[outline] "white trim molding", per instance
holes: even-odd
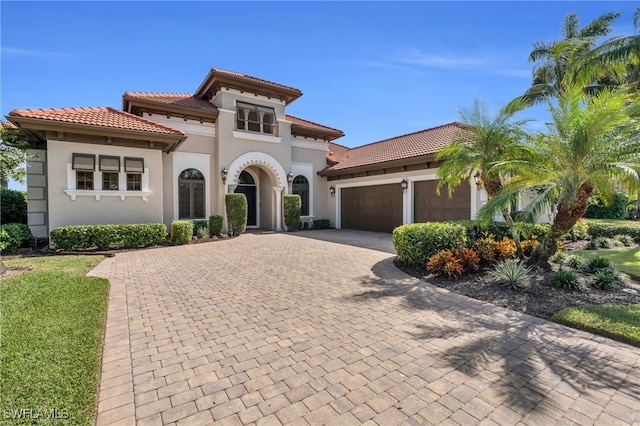
[[[268,154],[260,152],[249,152],[239,156],[229,165],[226,185],[237,185],[238,179],[241,172],[248,167],[254,165],[258,166],[271,172],[276,178],[277,186],[287,187],[287,181],[286,176],[287,174],[281,164],[273,157]]]
[[[282,138],[275,136],[253,132],[245,131],[233,130],[233,137],[246,140],[257,142],[278,143],[282,143]]]

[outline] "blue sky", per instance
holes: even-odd
[[[564,17],[571,12],[578,12],[582,25],[605,12],[624,12],[614,26],[614,34],[633,34],[632,18],[637,2],[205,2],[0,2],[1,21],[1,86],[0,109],[3,117],[15,108],[39,108],[89,106],[121,107],[121,95],[126,91],[194,93],[211,66],[236,71],[299,88],[305,94],[288,107],[288,113],[340,129],[347,135],[337,141],[347,146],[356,146],[455,121],[460,108],[470,107],[476,97],[486,102],[494,111],[529,87],[532,64],[526,61],[533,42],[558,39]],[[531,127],[543,127],[544,109],[534,109],[524,115],[540,120]]]

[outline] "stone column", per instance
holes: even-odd
[[[282,224],[282,193],[284,189],[284,186],[274,186],[273,189],[275,193],[276,211],[276,226],[275,231],[279,232],[283,231]]]

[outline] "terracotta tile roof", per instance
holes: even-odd
[[[14,110],[9,113],[9,117],[18,117],[43,120],[55,122],[94,126],[115,129],[119,129],[160,134],[185,136],[185,132],[125,112],[108,107],[91,107],[87,108],[71,108]]]
[[[239,79],[258,84],[263,85],[271,86],[271,87],[283,90],[298,92],[302,95],[302,93],[299,89],[262,79],[237,72],[222,69],[218,68],[212,68],[211,72],[222,75],[228,76],[234,78]]]
[[[356,167],[376,164],[422,156],[437,153],[452,142],[457,133],[464,128],[460,123],[455,122],[388,139],[361,146],[342,152],[338,163],[325,170],[328,172],[348,169]]]
[[[346,153],[351,150],[349,148],[333,142],[329,142],[329,151],[327,155],[327,161],[329,165],[334,165],[338,163],[344,155]]]
[[[314,128],[320,130],[324,130],[342,133],[342,131],[331,127],[319,124],[314,122],[289,115],[286,115],[286,119],[292,122],[292,124],[298,125],[310,128]]]
[[[171,105],[207,110],[217,111],[217,107],[207,100],[201,99],[191,94],[165,93],[141,92],[125,92],[124,97],[131,99],[135,99]]]

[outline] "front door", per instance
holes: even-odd
[[[242,193],[246,196],[248,208],[247,221],[247,226],[257,226],[257,188],[254,180],[250,173],[243,171],[240,175],[238,184],[234,192],[237,193]]]

